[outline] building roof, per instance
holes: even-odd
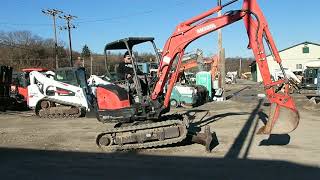
[[[287,50],[295,47],[303,44],[310,44],[318,46],[320,46],[320,44],[315,43],[308,41],[304,41],[306,42],[302,42],[298,44],[293,45],[284,49],[280,50],[279,53]],[[267,57],[272,55],[270,54],[268,54]]]
[[[303,42],[300,42],[302,43],[296,44],[294,45],[279,51],[279,53],[283,51],[285,51],[294,47],[304,44],[310,44],[318,46],[320,46],[320,44],[315,43],[307,41]]]

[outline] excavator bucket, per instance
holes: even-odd
[[[272,103],[271,106],[270,111],[269,118],[267,122],[264,126],[259,129],[257,134],[287,134],[291,132],[296,129],[299,123],[299,119],[300,119],[298,111],[293,109],[288,108],[280,105],[276,103]]]

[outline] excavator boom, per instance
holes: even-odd
[[[174,85],[178,77],[185,48],[193,41],[205,35],[243,19],[249,40],[249,44],[248,48],[252,49],[255,58],[260,70],[267,97],[271,104],[271,110],[267,124],[259,130],[259,133],[266,134],[285,134],[294,130],[298,125],[299,119],[299,115],[293,99],[287,92],[284,93],[276,92],[276,87],[283,84],[287,85],[288,81],[286,77],[282,80],[276,81],[272,81],[267,61],[263,42],[265,41],[269,48],[275,60],[284,72],[281,62],[281,58],[270,33],[267,22],[256,0],[244,0],[243,3],[242,9],[238,10],[229,11],[225,14],[219,17],[209,17],[212,15],[223,9],[224,7],[237,1],[238,0],[234,0],[222,5],[220,4],[216,7],[191,19],[179,24],[176,29],[166,42],[163,52],[158,71],[159,79],[156,84],[151,97],[154,100],[158,99],[161,94],[162,96],[163,88],[169,80],[169,82],[164,101],[164,106],[169,107],[170,96]],[[178,58],[176,65],[177,70],[172,73],[169,79],[169,75],[172,65],[176,58]]]

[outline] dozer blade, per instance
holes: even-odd
[[[201,144],[201,145],[205,146],[205,148],[207,152],[211,152],[212,149],[218,145],[219,145],[219,142],[215,132],[211,132],[210,129],[209,125],[205,126],[205,130],[204,133],[199,133],[193,134],[191,133],[187,135],[190,137],[191,137],[191,141],[195,143]]]
[[[298,111],[285,107],[282,106],[276,103],[272,103],[271,105],[269,117],[267,122],[265,126],[264,126],[259,129],[257,134],[287,134],[291,132],[296,129],[299,123],[299,119],[300,119]]]

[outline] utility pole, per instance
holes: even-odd
[[[45,10],[42,10],[42,11],[45,15],[49,15],[53,17],[53,26],[54,32],[55,48],[54,50],[55,54],[55,58],[56,70],[59,66],[58,61],[58,54],[57,41],[56,26],[56,17],[58,14],[62,14],[63,12],[59,10],[55,9],[49,9]]]
[[[92,70],[93,72],[92,64],[93,66],[93,58],[91,54],[90,56],[90,75],[94,74],[93,73]]]
[[[241,78],[242,68],[242,58],[240,58],[239,61],[240,61],[239,64],[239,78]]]
[[[72,52],[72,46],[71,33],[71,29],[73,28],[77,28],[73,25],[72,25],[70,21],[75,18],[76,18],[78,17],[69,14],[67,15],[59,16],[59,18],[64,19],[66,20],[67,24],[66,26],[60,28],[61,30],[64,29],[68,30],[69,41],[69,45],[70,61],[70,66],[73,67]]]
[[[222,31],[220,28],[218,31],[218,48],[219,60],[220,76],[220,88],[224,91],[225,87],[225,55],[224,49],[222,45]],[[218,6],[221,6],[221,0],[217,0]],[[219,18],[222,14],[221,11],[222,10],[218,11],[218,16]],[[223,100],[225,99],[224,97],[224,93],[223,94]]]

